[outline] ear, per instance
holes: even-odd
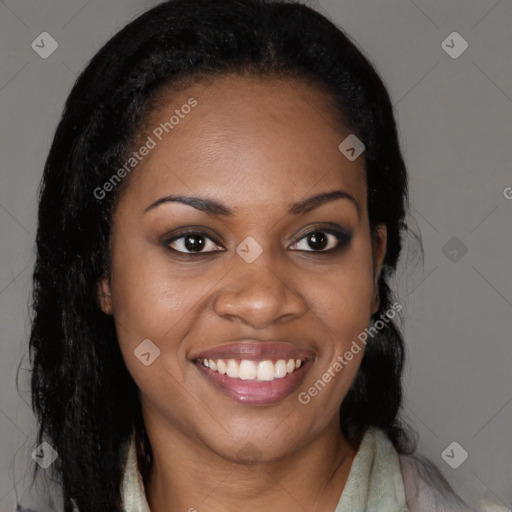
[[[386,251],[387,243],[387,228],[385,224],[379,224],[376,229],[376,231],[372,239],[373,269],[373,273],[375,286],[373,299],[372,302],[372,315],[379,310],[380,300],[378,287],[378,283]]]
[[[112,315],[112,303],[111,290],[108,278],[105,274],[97,283],[97,297],[100,308],[105,314]]]

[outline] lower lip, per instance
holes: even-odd
[[[269,405],[281,401],[296,391],[310,367],[311,361],[307,360],[299,368],[288,374],[284,377],[275,379],[271,381],[243,380],[236,378],[232,378],[211,370],[200,363],[196,363],[196,365],[205,377],[215,386],[226,395],[241,403],[252,405]]]

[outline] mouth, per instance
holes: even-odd
[[[200,355],[193,360],[202,375],[219,391],[238,402],[250,405],[268,405],[279,402],[294,393],[302,382],[314,359],[314,353],[304,349],[297,349],[285,343],[241,343],[217,347]]]
[[[196,361],[213,371],[231,378],[238,378],[242,380],[272,381],[276,379],[283,378],[302,366],[306,360],[304,359],[280,359],[276,361],[268,360],[255,361],[246,359],[241,360],[233,359],[215,359],[200,359]]]

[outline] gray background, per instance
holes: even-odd
[[[387,86],[395,106],[403,152],[411,177],[411,226],[422,234],[425,252],[424,264],[419,259],[413,239],[406,245],[396,282],[400,302],[404,304],[405,334],[409,352],[406,380],[406,416],[420,434],[419,451],[433,459],[456,489],[472,503],[486,496],[511,507],[512,501],[512,343],[511,230],[512,198],[511,145],[512,105],[512,2],[508,0],[367,0],[319,0],[312,4],[346,30],[377,68]],[[104,42],[137,14],[159,2],[138,0],[0,0],[0,231],[0,512],[11,512],[27,485],[36,426],[29,405],[28,366],[29,302],[36,222],[36,193],[45,159],[65,100],[80,70]],[[30,46],[46,30],[57,40],[59,47],[48,59],[42,59]],[[458,469],[452,469],[440,455],[455,440],[470,454]],[[455,59],[443,49],[442,42],[455,30],[468,42],[468,49]],[[15,385],[16,369],[22,359],[19,394]],[[451,460],[459,458],[460,448],[456,447]],[[462,46],[447,39],[456,52]]]

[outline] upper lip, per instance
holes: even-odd
[[[270,341],[262,342],[249,340],[221,345],[205,350],[193,358],[194,360],[201,359],[243,359],[258,360],[281,359],[299,359],[304,360],[309,359],[313,359],[314,353],[311,349],[299,348],[287,342]]]

